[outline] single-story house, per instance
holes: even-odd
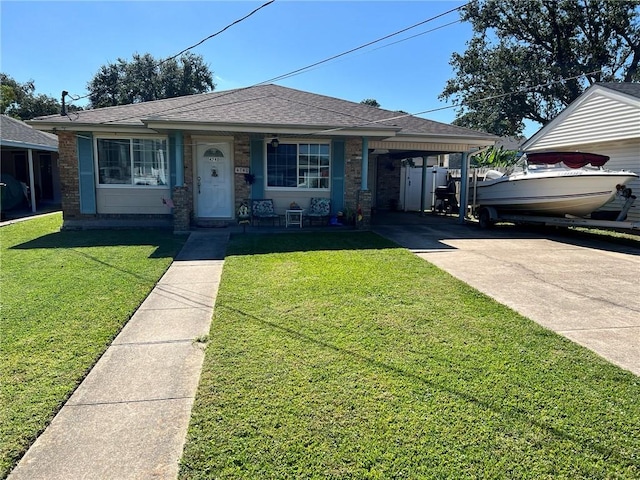
[[[640,83],[608,83],[595,83],[557,116],[524,143],[522,149],[528,152],[559,151],[578,151],[601,154],[611,157],[604,168],[615,170],[627,170],[640,174]],[[629,211],[627,220],[640,222],[640,201],[636,201]],[[636,180],[627,185],[640,198],[640,180]],[[622,204],[621,200],[608,205],[605,210],[620,210]]]
[[[29,122],[36,128],[57,133],[59,140],[64,228],[83,228],[111,225],[172,225],[175,231],[185,231],[196,225],[234,222],[241,202],[259,199],[272,199],[277,214],[283,214],[293,201],[305,209],[313,198],[329,198],[332,214],[345,210],[362,212],[360,227],[367,227],[373,209],[387,205],[392,197],[400,195],[400,162],[405,158],[455,153],[466,154],[494,144],[497,138],[492,135],[379,108],[270,84],[264,85],[42,117]]]
[[[40,203],[61,204],[61,192],[58,165],[58,139],[56,135],[37,130],[21,121],[5,115],[0,115],[0,172],[6,184],[10,180],[25,186],[26,194],[25,200],[29,203],[32,211],[36,212]]]

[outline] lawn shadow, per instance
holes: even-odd
[[[217,308],[226,308],[248,319],[296,339],[331,350],[339,354],[353,358],[356,362],[362,362],[384,370],[393,374],[413,379],[431,388],[441,390],[466,402],[472,403],[483,409],[497,413],[505,417],[517,418],[521,421],[532,424],[541,429],[547,431],[554,437],[581,445],[586,449],[596,452],[606,458],[615,457],[628,466],[635,465],[634,459],[597,442],[583,438],[577,434],[573,434],[555,425],[550,421],[545,421],[535,418],[531,411],[511,405],[507,408],[502,408],[497,404],[488,402],[461,389],[457,389],[451,384],[439,383],[410,371],[391,364],[386,363],[313,337],[292,329],[257,317],[249,313],[224,306],[220,306]]]
[[[290,233],[286,231],[257,233],[232,233],[226,255],[258,255],[263,254],[326,251],[373,250],[401,248],[398,244],[370,231],[364,231],[348,230],[342,231],[313,230],[309,229]]]
[[[11,246],[10,250],[53,249],[86,248],[95,247],[149,246],[156,247],[148,258],[161,258],[174,257],[186,240],[186,236],[178,236],[169,231],[161,230],[88,230],[86,231],[61,231],[45,235],[17,245]]]

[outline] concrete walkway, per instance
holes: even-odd
[[[460,225],[453,219],[425,220],[416,225],[379,225],[374,227],[374,231],[409,249],[417,255],[534,321],[590,349],[611,362],[640,376],[640,286],[638,279],[640,268],[640,249],[592,239],[555,235],[548,229],[544,234],[508,227],[484,231],[473,225]]]
[[[154,289],[44,432],[36,441],[9,476],[9,480],[149,479],[176,479],[183,447],[204,356],[204,348],[193,339],[208,334],[230,231],[224,231],[193,232],[176,259]]]

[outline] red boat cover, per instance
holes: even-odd
[[[562,162],[570,168],[581,168],[588,164],[590,164],[595,167],[601,167],[608,161],[610,157],[598,154],[575,152],[543,152],[539,153],[527,153],[527,162],[531,164],[553,164]]]

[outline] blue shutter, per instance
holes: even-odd
[[[78,133],[77,138],[77,148],[79,172],[79,187],[80,213],[85,214],[96,214],[95,166],[93,152],[93,138],[91,133]]]
[[[332,175],[331,196],[332,212],[334,213],[344,209],[345,161],[345,141],[341,139],[332,141],[332,162],[331,169]]]
[[[170,186],[172,190],[174,186],[184,186],[184,161],[183,138],[183,132],[179,131],[169,136],[168,150],[169,150],[168,154],[170,159],[169,163],[170,167]]]
[[[264,143],[262,139],[252,139],[250,142],[250,164],[251,172],[255,177],[255,181],[251,187],[251,195],[252,199],[260,199],[264,197],[265,178],[264,177]]]

